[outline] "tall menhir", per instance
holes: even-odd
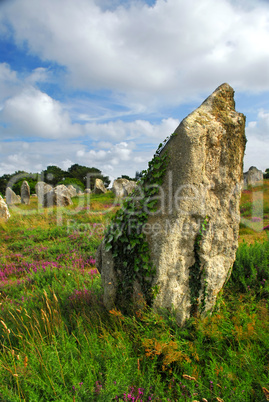
[[[200,316],[213,309],[218,294],[229,277],[235,259],[238,242],[240,215],[239,207],[243,174],[243,159],[246,141],[245,134],[245,116],[235,111],[234,90],[226,83],[219,87],[204,101],[202,105],[183,120],[169,140],[159,156],[166,155],[167,165],[163,181],[159,190],[159,202],[156,212],[148,214],[146,223],[145,240],[148,245],[150,260],[155,269],[153,275],[147,280],[155,291],[152,306],[156,309],[160,307],[176,311],[178,323],[182,325],[192,315]],[[118,262],[112,254],[113,250],[106,251],[106,238],[97,252],[98,268],[101,273],[104,290],[104,303],[109,309],[115,306],[121,308],[120,302],[133,303],[143,294],[142,277],[143,265],[138,275],[134,269],[132,290],[124,302],[119,295],[123,288]],[[121,236],[114,241],[121,242]],[[153,227],[157,230],[147,230]]]

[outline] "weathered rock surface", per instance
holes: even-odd
[[[102,194],[107,192],[107,191],[102,180],[97,178],[95,182],[95,184],[93,192],[95,194]]]
[[[75,187],[72,185],[68,185],[67,188],[69,190],[70,196],[71,198],[76,196],[77,195],[77,191]]]
[[[132,192],[137,186],[136,182],[132,181],[129,181],[128,179],[120,178],[122,179],[118,179],[114,180],[112,188],[113,193],[114,193],[116,198],[122,198],[127,196],[131,194]]]
[[[21,203],[24,204],[29,205],[30,203],[30,189],[29,185],[27,181],[23,181],[22,185],[21,186]]]
[[[257,168],[253,166],[249,168],[248,172],[244,173],[244,185],[249,186],[254,186],[258,183],[263,181],[263,175],[262,171],[257,169]]]
[[[153,308],[175,309],[178,323],[182,325],[192,315],[199,315],[212,310],[219,292],[228,278],[235,259],[238,241],[240,215],[239,208],[243,175],[243,159],[246,141],[244,132],[245,124],[245,115],[235,112],[234,91],[228,84],[223,84],[197,109],[184,119],[161,152],[161,156],[167,155],[167,166],[162,184],[159,190],[159,199],[157,211],[148,213],[146,225],[142,229],[149,247],[150,259],[156,269],[155,274],[149,279],[151,286],[158,290],[156,297],[152,302]],[[97,251],[97,267],[101,273],[104,290],[104,303],[109,310],[116,304],[123,287],[121,280],[122,265],[117,266],[119,260],[112,259],[112,250],[106,252],[104,242]],[[133,287],[129,293],[129,303],[143,293],[139,275],[133,270]],[[119,235],[117,242],[122,240]]]
[[[50,191],[45,194],[43,199],[43,203],[42,205],[43,207],[64,206],[72,205],[73,203],[70,196],[70,193],[67,187],[63,185],[59,185],[54,188]]]
[[[42,204],[44,203],[44,197],[46,193],[50,192],[53,188],[52,186],[42,181],[40,181],[36,184],[35,189],[36,193],[38,197],[38,202]]]
[[[86,188],[84,192],[86,194],[91,194],[91,192],[92,192],[90,188]]]
[[[14,191],[9,187],[7,187],[6,190],[6,201],[7,205],[13,205],[21,203],[21,199],[20,196],[16,195]]]
[[[133,191],[134,190],[137,188],[137,183],[134,181],[129,181],[125,187],[126,190],[128,195],[130,195]]]
[[[128,194],[126,189],[125,188],[125,184],[126,186],[129,181],[129,180],[122,178],[123,179],[118,179],[114,180],[112,188],[112,192],[114,193],[116,198],[122,198],[127,196]]]
[[[5,221],[9,219],[10,217],[10,215],[7,204],[6,203],[0,194],[0,220],[4,220]]]

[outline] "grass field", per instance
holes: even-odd
[[[95,266],[95,252],[103,237],[104,230],[119,207],[114,201],[112,193],[100,196],[84,197],[73,198],[74,205],[67,208],[46,210],[38,207],[37,198],[32,198],[30,206],[17,206],[12,209],[10,221],[0,225],[0,402],[81,401],[191,401],[260,402],[265,401],[269,386],[269,316],[268,307],[269,285],[269,245],[267,231],[262,229],[269,224],[269,181],[265,181],[263,186],[245,190],[242,195],[241,207],[240,244],[231,278],[220,295],[215,309],[212,315],[202,319],[192,318],[183,329],[178,326],[173,313],[161,312],[157,314],[146,308],[132,316],[123,315],[119,310],[106,311],[102,303],[102,290],[100,276]]]

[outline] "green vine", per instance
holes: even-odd
[[[152,287],[153,276],[156,270],[151,261],[149,247],[145,233],[143,233],[143,226],[147,222],[149,213],[156,211],[158,201],[156,197],[159,191],[159,187],[163,182],[168,162],[167,152],[162,151],[170,137],[168,137],[164,142],[160,144],[153,158],[148,165],[148,169],[143,171],[143,175],[139,182],[140,188],[143,188],[143,198],[138,194],[140,190],[134,190],[134,193],[124,202],[123,206],[116,214],[105,235],[105,247],[106,251],[112,251],[118,283],[118,300],[115,301],[121,308],[126,309],[132,298],[134,280],[137,280],[140,285],[147,304],[151,305],[153,300],[156,295],[156,289]]]
[[[207,282],[204,277],[205,277],[205,271],[201,269],[200,252],[200,248],[203,237],[207,229],[208,223],[208,218],[207,216],[201,224],[199,232],[195,238],[194,247],[194,255],[195,261],[193,265],[189,269],[189,282],[191,301],[191,309],[190,313],[192,316],[196,316],[198,312],[199,296],[200,291],[202,287],[202,281],[204,282],[203,295],[202,299],[201,304],[200,312],[204,311],[205,307],[205,302],[207,294]]]

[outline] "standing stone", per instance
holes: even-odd
[[[71,198],[76,196],[77,195],[77,191],[75,187],[71,185],[68,185],[67,187],[69,191],[70,195]]]
[[[21,188],[21,203],[24,204],[29,205],[30,203],[30,189],[29,185],[27,181],[23,181]]]
[[[91,192],[92,192],[90,188],[86,188],[84,192],[86,194],[91,194]]]
[[[13,205],[21,203],[21,201],[20,196],[16,195],[14,191],[9,187],[7,187],[6,190],[6,203],[9,205]]]
[[[50,191],[45,194],[43,199],[43,203],[42,205],[43,207],[64,206],[68,206],[73,204],[72,199],[71,201],[70,193],[67,187],[63,185],[59,185],[54,188]]]
[[[260,181],[261,185],[263,181],[263,175],[262,171],[257,169],[257,168],[253,166],[249,168],[248,172],[244,173],[244,185],[247,186],[254,186],[258,184]]]
[[[122,198],[127,196],[131,194],[132,192],[137,186],[136,182],[133,181],[129,181],[128,179],[120,178],[122,179],[118,179],[114,180],[112,188],[112,192],[114,193],[116,198]]]
[[[42,181],[39,181],[35,186],[35,190],[38,197],[38,202],[42,204],[43,206],[44,201],[44,197],[46,193],[50,192],[53,188],[52,186]]]
[[[4,220],[5,221],[9,219],[10,218],[10,214],[8,208],[8,207],[1,195],[0,196],[0,220]]]
[[[125,187],[129,181],[129,180],[122,178],[123,179],[118,179],[114,180],[112,188],[112,192],[114,193],[116,198],[122,198],[127,196],[128,195],[127,191]]]
[[[160,158],[165,157],[167,164],[159,191],[159,197],[156,210],[148,210],[146,203],[143,210],[147,215],[146,221],[142,228],[134,224],[135,216],[129,216],[130,231],[122,234],[121,226],[112,242],[107,235],[97,252],[97,267],[101,273],[104,290],[104,303],[109,310],[115,305],[119,307],[133,303],[141,297],[148,301],[149,288],[155,297],[150,298],[153,308],[165,308],[171,311],[175,310],[178,323],[182,326],[191,315],[198,316],[212,310],[219,292],[229,277],[235,259],[238,242],[240,216],[239,207],[243,174],[243,159],[246,140],[244,131],[245,125],[245,115],[235,112],[234,91],[228,84],[223,84],[197,109],[184,119],[161,151]],[[111,256],[115,249],[123,251],[122,245],[129,241],[129,254],[125,251],[126,263],[121,254],[117,257]],[[143,243],[139,249],[146,251],[141,255],[132,255],[131,251],[144,233]],[[124,291],[123,275],[126,271],[131,281],[125,299],[121,296]],[[152,176],[151,169],[158,178],[158,159],[149,164],[148,174]],[[150,271],[150,276],[143,273],[147,263],[148,257],[156,271]],[[126,226],[124,218],[119,214],[113,219],[116,227],[116,217]],[[129,207],[140,205],[134,195],[133,204],[129,203]]]
[[[97,178],[95,182],[95,184],[93,192],[95,194],[103,194],[107,192],[107,191],[102,180]]]
[[[137,187],[137,183],[134,181],[130,180],[125,186],[125,189],[127,193],[127,195],[130,195]]]

